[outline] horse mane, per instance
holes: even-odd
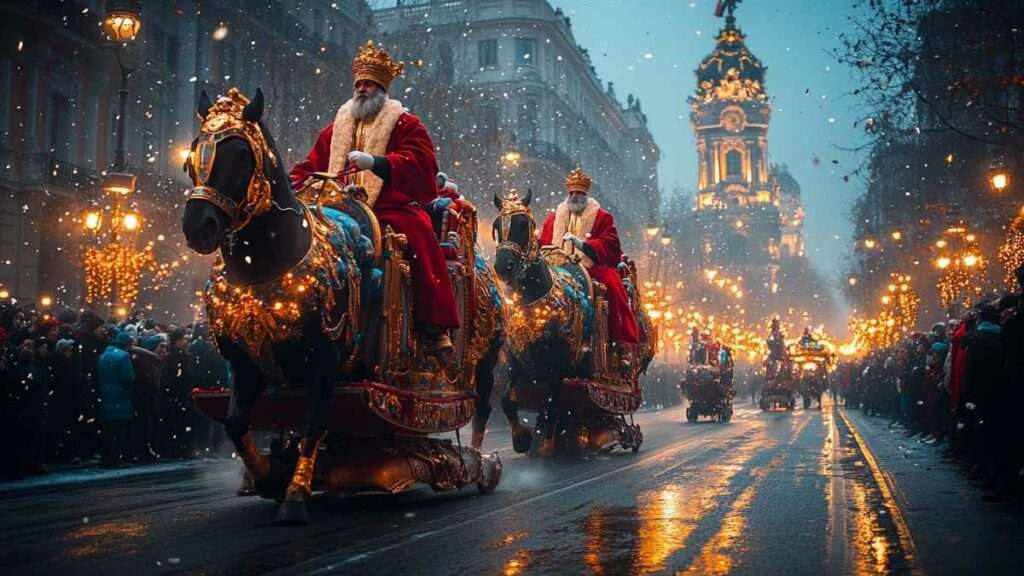
[[[266,163],[268,173],[267,175],[271,182],[272,187],[278,185],[282,181],[288,192],[292,191],[291,183],[284,166],[284,159],[280,153],[273,137],[271,133],[263,120],[257,122],[269,149],[273,154],[276,162]]]

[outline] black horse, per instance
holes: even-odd
[[[259,89],[249,103],[234,90],[214,105],[203,91],[197,111],[205,126],[193,145],[188,169],[194,185],[184,210],[182,227],[189,247],[204,255],[219,250],[223,265],[219,281],[232,289],[254,290],[278,284],[309,259],[317,243],[311,212],[296,199],[270,133],[261,120],[264,106],[263,94]],[[263,339],[256,351],[242,334],[215,331],[217,346],[233,368],[234,384],[225,425],[226,432],[246,465],[258,491],[284,497],[277,514],[282,523],[305,523],[316,451],[327,430],[327,406],[341,361],[348,353],[342,340],[330,337],[323,328],[324,318],[335,312],[323,309],[323,298],[318,305],[304,306],[294,320],[296,337],[280,341]],[[277,379],[307,389],[305,423],[293,471],[279,459],[271,460],[257,449],[250,433],[250,414],[255,403]],[[344,304],[350,283],[338,282],[331,286],[331,301]],[[211,312],[211,322],[226,322],[232,318],[214,318]],[[230,311],[236,315],[247,312],[240,308]],[[259,310],[248,310],[253,314],[264,314]]]
[[[545,396],[539,422],[544,442],[543,452],[550,452],[560,416],[557,406],[565,377],[590,377],[589,363],[586,359],[585,346],[586,333],[593,324],[593,314],[588,292],[582,285],[589,280],[577,265],[568,263],[563,267],[554,267],[542,256],[536,234],[536,225],[529,207],[532,197],[532,190],[521,198],[514,193],[502,198],[495,195],[494,202],[500,213],[494,224],[493,234],[498,246],[496,251],[495,270],[513,301],[508,324],[508,359],[511,372],[511,387],[502,401],[502,407],[513,433],[513,448],[520,453],[529,452],[533,435],[521,425],[518,413],[520,396],[528,388],[540,388]]]

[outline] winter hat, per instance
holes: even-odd
[[[54,350],[58,354],[62,354],[69,349],[73,348],[75,344],[74,340],[70,339],[61,339],[56,342]]]
[[[165,341],[164,336],[159,334],[155,334],[144,338],[141,342],[141,347],[151,351],[155,351],[157,347]]]
[[[131,346],[133,342],[133,338],[131,333],[122,330],[118,332],[114,338],[112,343],[115,345],[125,347]]]

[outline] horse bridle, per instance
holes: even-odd
[[[514,198],[507,198],[502,201],[502,208],[492,227],[492,239],[497,243],[497,249],[510,250],[525,260],[529,261],[539,255],[539,242],[536,236],[536,224],[532,216],[532,211],[516,197]],[[513,217],[519,215],[525,215],[529,224],[528,237],[528,243],[525,249],[515,242],[509,239],[511,221]],[[499,228],[501,233],[499,241]]]
[[[221,99],[213,107],[203,123],[200,135],[196,138],[185,164],[185,169],[194,183],[187,195],[187,201],[193,200],[206,202],[220,209],[229,216],[229,232],[236,232],[244,227],[255,217],[269,209],[272,201],[270,181],[265,170],[265,159],[269,159],[271,165],[277,167],[277,159],[269,147],[258,123],[244,120],[236,106],[226,110],[218,110],[227,99]],[[218,144],[232,138],[239,138],[247,143],[254,156],[254,168],[249,180],[244,201],[240,203],[207,184],[213,168]]]

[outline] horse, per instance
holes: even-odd
[[[482,492],[493,490],[500,478],[500,460],[426,435],[457,428],[471,420],[494,381],[488,378],[501,346],[500,317],[493,296],[495,279],[479,261],[454,264],[464,311],[471,309],[458,333],[460,361],[446,367],[421,353],[411,328],[411,296],[407,262],[402,255],[405,237],[381,228],[356,187],[344,189],[345,202],[327,205],[319,195],[342,192],[332,175],[320,175],[319,183],[294,192],[272,137],[262,120],[264,101],[261,89],[249,101],[234,88],[213,103],[203,91],[198,106],[201,128],[185,166],[192,181],[181,223],[189,247],[202,254],[219,253],[204,299],[215,343],[234,371],[234,382],[224,411],[208,410],[221,391],[196,398],[202,410],[222,422],[245,466],[256,493],[281,500],[277,522],[300,525],[308,520],[306,503],[312,495],[314,478],[339,491],[367,488],[399,492],[421,481],[443,490],[476,481]],[[273,450],[269,458],[257,448],[251,432],[255,416],[265,421],[268,412],[278,427],[295,425],[302,433],[294,450]],[[317,469],[317,457],[329,429],[342,435],[326,470]],[[290,418],[295,393],[284,398],[282,389],[304,390],[303,417]]]
[[[607,302],[603,300],[603,287],[592,281],[583,265],[557,248],[544,249],[540,247],[531,210],[532,190],[522,197],[513,192],[502,198],[495,193],[494,202],[499,214],[491,228],[496,243],[495,270],[511,302],[507,326],[507,357],[510,365],[512,386],[501,402],[513,435],[513,448],[520,453],[530,452],[533,435],[519,423],[518,409],[524,402],[539,411],[537,427],[544,441],[539,453],[546,456],[554,449],[556,430],[576,430],[580,445],[607,449],[617,443],[637,450],[640,441],[639,428],[625,422],[621,415],[637,410],[640,397],[638,376],[650,360],[650,325],[634,297],[634,310],[642,327],[644,352],[629,369],[613,365],[607,335]]]
[[[203,90],[197,109],[203,128],[191,147],[187,170],[193,183],[183,212],[182,229],[189,247],[200,254],[220,253],[205,297],[217,348],[233,368],[234,382],[224,429],[259,490],[280,494],[282,480],[288,473],[256,448],[250,429],[250,411],[266,389],[284,381],[307,389],[305,417],[295,468],[285,488],[276,519],[282,523],[305,523],[317,450],[327,431],[327,405],[338,369],[352,346],[323,329],[345,313],[344,304],[355,287],[351,274],[340,278],[337,269],[356,266],[353,250],[337,250],[309,209],[296,199],[272,137],[263,122],[264,98],[260,89],[249,102],[234,89],[214,104]]]

